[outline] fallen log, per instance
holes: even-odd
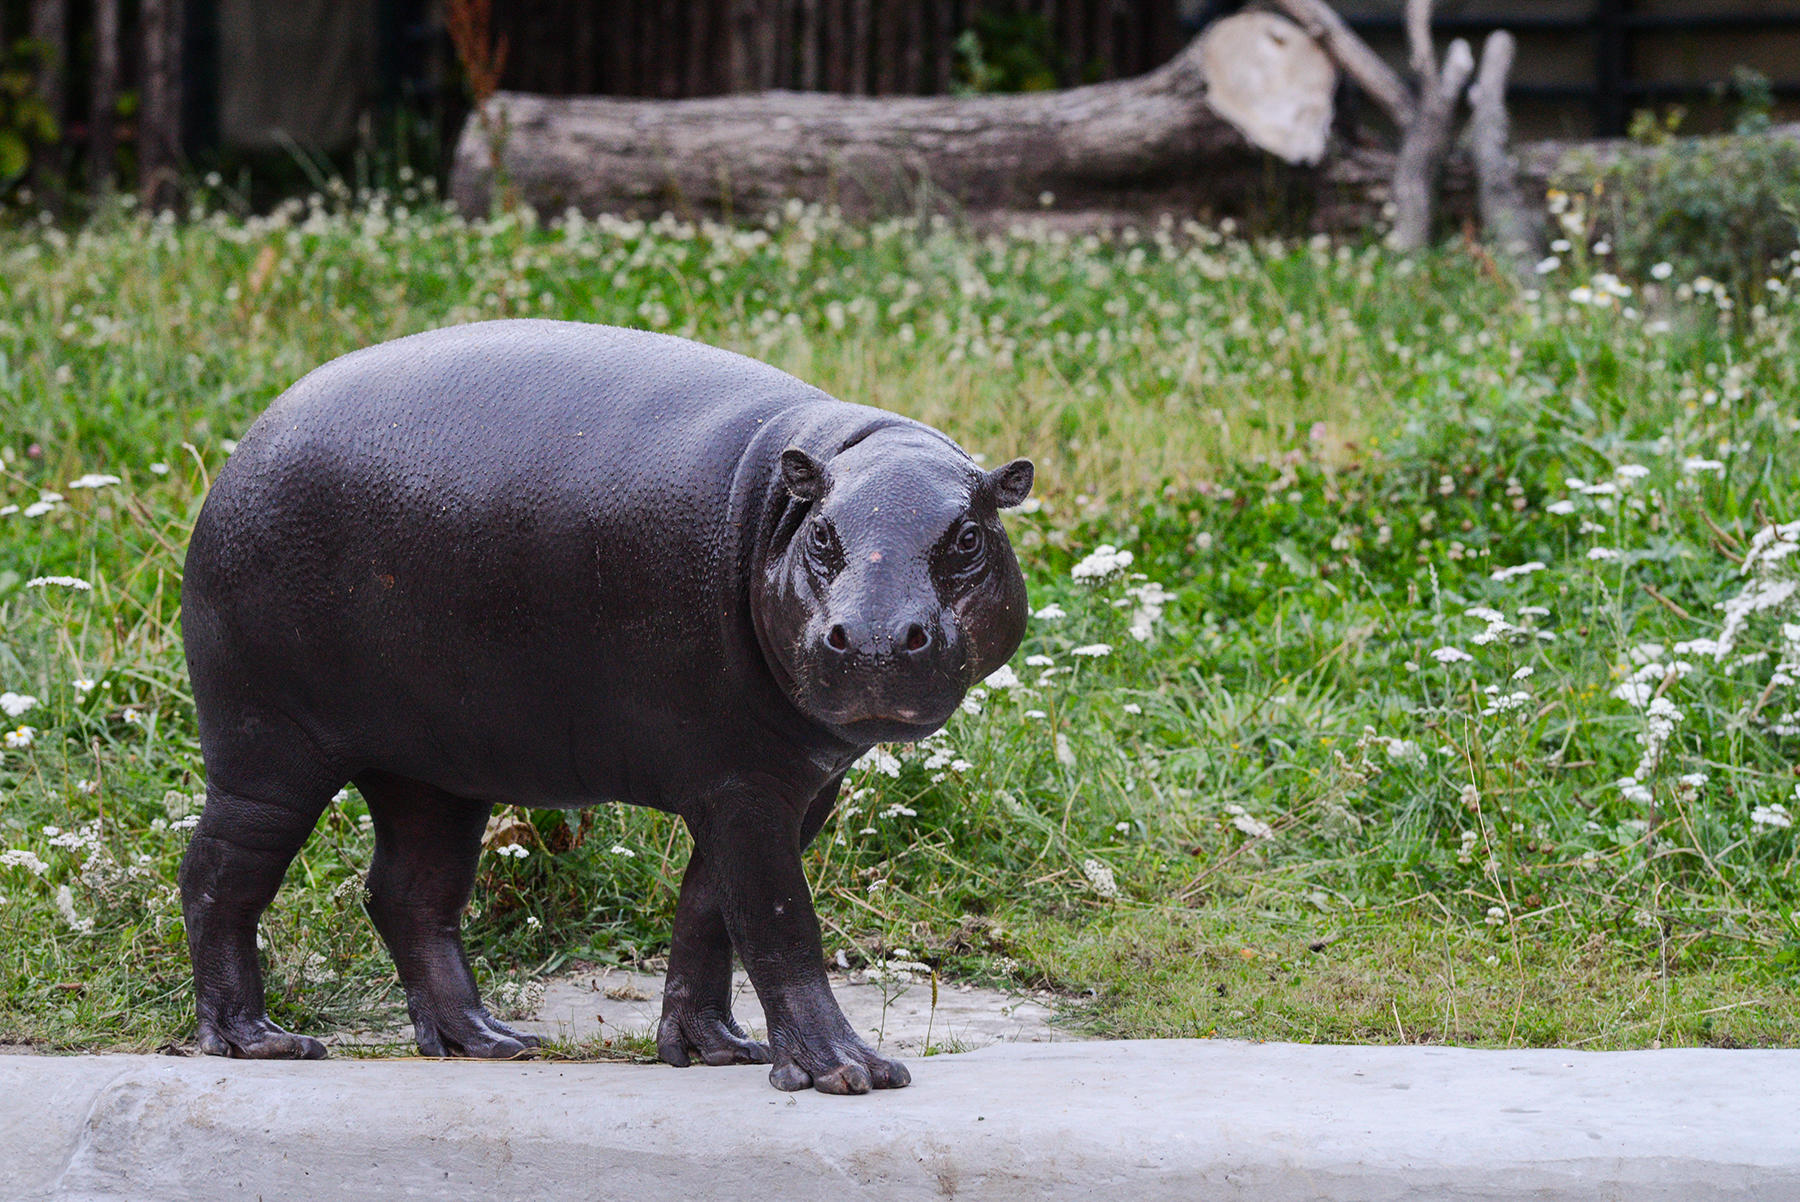
[[[507,191],[539,211],[578,210],[626,215],[755,216],[791,199],[834,204],[853,217],[949,210],[1018,210],[1044,207],[1215,212],[1266,176],[1270,153],[1294,163],[1316,164],[1325,154],[1337,74],[1330,57],[1305,31],[1279,15],[1258,12],[1218,21],[1173,60],[1145,76],[1056,92],[965,97],[857,97],[785,91],[674,101],[496,93],[461,132],[451,175],[451,197],[465,213],[486,213],[493,203],[496,144]]]

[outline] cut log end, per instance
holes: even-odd
[[[1323,160],[1332,123],[1337,71],[1327,53],[1296,24],[1272,13],[1252,12],[1224,18],[1210,26],[1201,37],[1199,52],[1206,82],[1208,103],[1254,145],[1291,163],[1313,165]]]

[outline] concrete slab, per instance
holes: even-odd
[[[912,1061],[913,1087],[854,1099],[773,1092],[760,1068],[687,1069],[621,1064],[348,1061],[257,1063],[148,1057],[0,1058],[0,1198],[47,1202],[301,1197],[343,1199],[785,1198],[1078,1197],[1292,1200],[1628,1199],[1638,1202],[1800,1198],[1800,1052],[1684,1050],[1620,1053],[1250,1045],[1206,1040],[997,1045],[977,1052]]]
[[[941,984],[934,1007],[930,981],[884,986],[870,983],[858,974],[833,973],[833,991],[850,1024],[871,1043],[893,1055],[907,1057],[945,1051],[970,1051],[998,1042],[1058,1042],[1087,1038],[1050,1024],[1053,1012],[1043,998],[967,985]],[[654,1036],[662,1007],[663,975],[615,968],[598,970],[550,980],[530,1019],[511,1024],[539,1035],[575,1041],[622,1035]],[[766,1038],[766,1020],[746,974],[735,972],[733,1014],[754,1038]]]

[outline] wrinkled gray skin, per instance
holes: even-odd
[[[997,511],[1026,499],[1033,471],[1025,460],[986,473],[942,433],[887,412],[843,403],[759,362],[672,337],[567,322],[503,321],[441,330],[366,349],[323,366],[278,398],[247,434],[214,485],[193,531],[183,588],[184,633],[207,771],[207,803],[180,873],[203,1052],[246,1057],[319,1058],[324,1046],[268,1020],[255,942],[258,918],[335,790],[353,780],[369,804],[376,836],[366,904],[399,969],[420,1048],[429,1055],[518,1057],[536,1042],[483,1010],[459,935],[492,806],[567,807],[622,800],[679,814],[695,841],[677,907],[659,1049],[670,1064],[770,1063],[776,1087],[852,1094],[908,1083],[907,1069],[876,1054],[848,1025],[831,994],[800,854],[831,813],[845,769],[875,742],[919,739],[942,727],[969,687],[1010,659],[1025,630],[1026,590]],[[750,1041],[729,1012],[732,950],[744,963],[768,1017],[770,1044]]]

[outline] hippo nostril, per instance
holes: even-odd
[[[842,652],[848,649],[849,643],[844,627],[840,624],[832,627],[827,636],[826,641],[827,645],[834,650]]]
[[[917,652],[927,647],[930,641],[929,635],[920,624],[914,623],[908,629],[904,645],[905,650],[909,652]]]

